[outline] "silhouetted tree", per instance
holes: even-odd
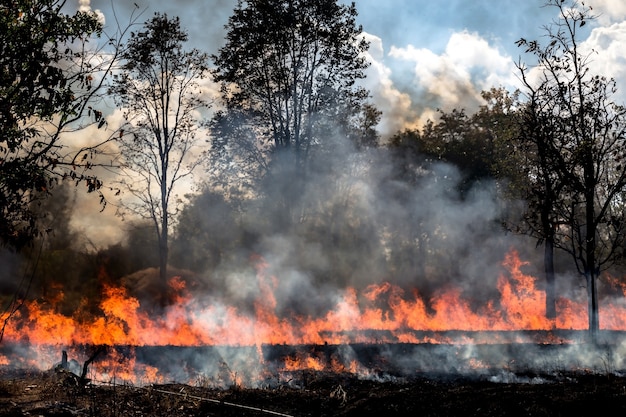
[[[192,174],[194,169],[201,161],[201,157],[191,153],[198,144],[196,135],[202,123],[202,112],[210,106],[202,95],[199,82],[207,76],[207,55],[195,49],[186,52],[184,45],[188,38],[187,34],[181,27],[179,18],[173,18],[157,13],[153,18],[145,23],[145,30],[132,34],[122,57],[125,62],[120,73],[116,75],[112,89],[126,117],[125,134],[120,141],[124,169],[128,172],[123,184],[135,200],[124,203],[127,207],[144,218],[151,220],[158,236],[159,267],[161,281],[166,282],[169,244],[170,223],[177,208],[175,190],[179,182]]]
[[[250,180],[256,181],[272,169],[273,177],[267,179],[266,184],[276,184],[280,192],[272,196],[273,204],[283,206],[283,217],[288,218],[295,213],[295,201],[306,181],[307,162],[313,153],[323,147],[333,147],[338,138],[352,138],[360,144],[373,142],[374,129],[380,115],[372,106],[365,105],[369,93],[356,82],[364,76],[364,70],[368,65],[363,55],[368,45],[361,37],[361,29],[355,22],[357,12],[354,5],[343,5],[334,0],[240,0],[226,27],[227,31],[226,42],[215,57],[215,79],[221,83],[225,110],[218,113],[213,122],[214,152],[237,163],[223,163],[219,167],[245,166]]]
[[[55,184],[64,179],[86,184],[87,192],[98,192],[103,182],[87,172],[97,163],[93,160],[103,142],[82,148],[72,143],[65,135],[95,124],[99,127],[105,127],[103,113],[95,108],[99,96],[104,92],[103,85],[115,64],[124,30],[120,29],[115,38],[106,36],[102,45],[96,40],[103,34],[102,27],[95,14],[79,12],[72,16],[65,13],[66,2],[61,0],[12,0],[0,4],[0,133],[0,242],[17,247],[25,246],[40,231],[35,203],[47,197]],[[101,53],[105,47],[106,54]]]
[[[588,291],[589,334],[595,340],[599,326],[599,312],[597,288],[597,278],[601,271],[623,256],[625,224],[621,199],[626,182],[626,166],[622,163],[626,141],[626,108],[611,100],[616,88],[614,80],[592,73],[590,63],[592,52],[584,52],[579,41],[579,33],[582,27],[594,19],[590,7],[579,1],[550,0],[545,4],[559,12],[559,19],[545,27],[548,42],[545,46],[534,40],[519,39],[518,44],[537,59],[537,66],[531,70],[521,62],[517,65],[530,101],[525,120],[525,127],[537,155],[536,163],[527,174],[536,179],[538,194],[537,215],[543,239],[553,240],[555,245],[571,254],[578,270],[585,277]]]

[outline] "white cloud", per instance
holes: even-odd
[[[594,29],[587,40],[580,46],[585,50],[592,54],[590,66],[593,73],[603,75],[614,78],[617,81],[618,93],[617,99],[622,102],[626,100],[626,56],[623,54],[626,49],[626,20],[606,27],[599,27]]]
[[[501,85],[508,86],[516,84],[514,76],[515,71],[512,58],[508,55],[504,55],[476,33],[460,32],[452,35],[446,47],[445,54],[450,60],[454,66],[460,68],[464,71],[471,72],[476,69],[481,74],[473,80],[481,90]]]
[[[515,68],[513,60],[492,46],[477,34],[464,31],[452,33],[443,53],[439,55],[426,48],[416,48],[411,45],[403,48],[391,47],[390,56],[399,60],[407,61],[414,64],[414,74],[413,86],[415,90],[410,93],[416,103],[422,104],[424,108],[419,119],[423,122],[426,115],[432,118],[433,110],[439,108],[448,111],[454,108],[464,108],[471,112],[482,102],[481,91],[493,87],[516,87]]]
[[[80,12],[89,13],[94,13],[100,23],[104,25],[105,23],[105,17],[103,13],[98,9],[94,11],[92,11],[91,4],[91,0],[78,0],[78,9]]]
[[[370,91],[375,105],[383,114],[378,128],[381,136],[386,137],[392,135],[400,130],[410,127],[417,116],[411,108],[411,99],[407,93],[400,92],[395,86],[391,78],[391,69],[386,66],[384,62],[384,51],[382,39],[376,36],[365,33],[363,35],[370,44],[370,48],[365,55],[370,65],[366,72],[366,78],[363,85]]]
[[[626,2],[613,0],[592,0],[588,1],[592,8],[592,13],[597,16],[598,22],[602,25],[608,25],[617,22],[623,22],[626,18]]]

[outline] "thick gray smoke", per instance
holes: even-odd
[[[498,297],[496,282],[503,270],[502,261],[512,248],[522,252],[524,257],[533,256],[532,263],[540,267],[541,261],[532,241],[505,232],[501,225],[501,206],[497,194],[497,184],[492,181],[477,182],[468,188],[462,185],[463,175],[452,164],[423,162],[405,167],[403,161],[387,149],[374,149],[358,152],[343,138],[337,137],[311,161],[306,174],[292,171],[292,165],[279,167],[264,184],[264,191],[268,197],[247,208],[237,230],[221,230],[225,233],[253,237],[241,240],[241,256],[223,258],[220,264],[205,271],[203,278],[211,283],[212,296],[224,296],[224,302],[245,310],[252,308],[261,291],[256,269],[251,267],[250,256],[260,256],[267,265],[262,275],[275,280],[273,287],[277,314],[282,317],[300,316],[307,317],[323,316],[334,306],[346,287],[354,287],[360,292],[371,284],[379,284],[387,281],[404,289],[409,297],[417,289],[426,302],[439,291],[451,287],[459,288],[465,298],[479,306]],[[178,249],[183,253],[193,253],[195,249],[191,246]],[[212,206],[197,211],[213,216]],[[224,237],[213,234],[211,238],[222,241]],[[532,267],[525,268],[528,273],[537,273]]]

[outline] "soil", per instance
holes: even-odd
[[[299,382],[267,388],[247,389],[239,387],[223,389],[177,384],[152,385],[143,387],[120,385],[83,383],[80,378],[65,370],[52,370],[46,372],[6,371],[0,374],[0,417],[15,416],[246,416],[508,416],[573,416],[590,409],[596,415],[624,415],[626,411],[626,377],[618,373],[604,374],[583,373],[540,375],[515,375],[501,372],[498,377],[426,374],[395,380],[363,380],[350,375],[325,372],[301,371],[293,375]]]

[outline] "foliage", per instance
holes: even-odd
[[[413,164],[420,160],[419,165],[426,169],[437,163],[443,162],[452,164],[460,170],[461,176],[459,191],[463,194],[482,181],[497,180],[501,181],[503,186],[511,181],[517,181],[518,172],[511,169],[512,139],[517,133],[516,121],[518,102],[518,92],[510,93],[502,88],[494,88],[481,94],[485,102],[476,113],[468,115],[464,109],[454,109],[447,113],[440,109],[438,121],[429,120],[422,130],[400,132],[391,139],[391,149],[396,151],[403,150],[404,156],[413,155]]]
[[[89,124],[105,125],[102,113],[89,106],[98,96],[103,80],[111,69],[116,51],[111,51],[110,60],[96,60],[98,46],[90,47],[89,42],[102,34],[102,27],[93,14],[80,12],[71,17],[63,13],[64,0],[15,0],[0,4],[0,128],[2,135],[0,142],[0,209],[1,216],[0,239],[4,243],[19,247],[31,241],[39,230],[36,212],[32,210],[34,203],[46,197],[53,186],[61,179],[66,178],[85,183],[89,192],[98,191],[102,184],[96,177],[87,175],[86,171],[94,166],[92,159],[97,152],[97,146],[75,150],[64,144],[62,134],[82,128]],[[115,40],[110,38],[110,45],[115,49]]]
[[[216,269],[225,258],[238,250],[243,250],[246,244],[242,240],[245,233],[242,227],[237,221],[237,208],[230,202],[225,200],[223,195],[205,189],[199,194],[190,198],[190,202],[184,208],[179,215],[175,235],[172,242],[172,263],[178,267],[190,269],[199,273]]]
[[[272,159],[280,151],[289,152],[288,163],[295,165],[294,181],[301,177],[311,152],[319,147],[331,147],[335,137],[352,137],[357,141],[374,142],[376,138],[373,129],[381,114],[372,106],[366,106],[367,91],[358,86],[357,81],[364,77],[364,70],[368,65],[363,55],[368,45],[360,36],[362,29],[355,24],[357,13],[355,6],[340,5],[336,0],[240,0],[226,27],[227,31],[226,43],[215,57],[215,79],[222,84],[222,93],[226,109],[217,114],[213,123],[215,140],[213,146],[217,153],[240,166],[245,165],[249,181],[259,180],[270,168]]]

